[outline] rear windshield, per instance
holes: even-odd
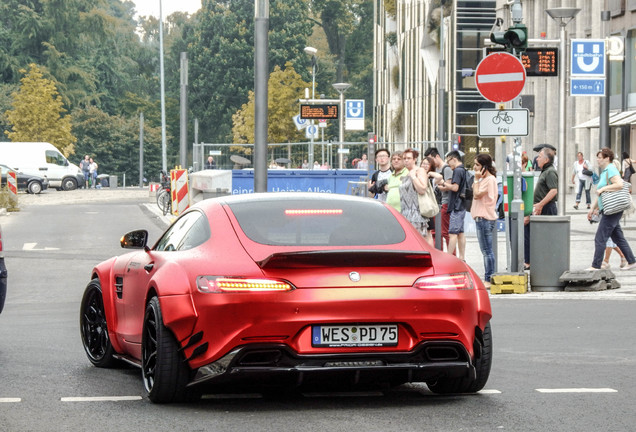
[[[229,204],[239,223],[241,228],[250,239],[261,244],[287,246],[351,246],[386,245],[399,243],[405,240],[405,233],[400,224],[389,210],[378,202],[371,201],[309,200],[289,200],[238,202]]]

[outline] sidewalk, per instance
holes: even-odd
[[[582,270],[591,266],[594,250],[594,238],[598,224],[590,224],[587,218],[587,212],[584,195],[579,210],[574,210],[575,198],[575,193],[567,193],[566,198],[566,216],[570,217],[570,270]],[[570,297],[575,296],[585,298],[608,295],[621,297],[625,295],[632,297],[636,300],[636,270],[626,271],[619,270],[620,258],[614,251],[610,257],[611,269],[622,286],[617,290],[594,292],[572,293],[567,292],[561,293],[532,293],[527,295],[543,297],[549,297],[553,294]],[[467,233],[466,262],[483,278],[484,270],[483,259],[475,233]],[[497,273],[506,273],[507,256],[506,251],[505,232],[500,232],[498,236]],[[636,215],[621,220],[623,231],[632,248],[636,248]],[[515,295],[501,295],[497,296],[515,297]],[[529,271],[541,271],[533,268]]]

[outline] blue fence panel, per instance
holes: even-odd
[[[362,178],[367,176],[367,170],[347,169],[341,170],[268,170],[268,177],[267,186],[268,192],[283,192],[288,191],[311,192],[334,193],[346,194],[349,183],[349,181],[358,181]],[[237,194],[254,193],[254,175],[253,170],[232,170],[232,195]]]

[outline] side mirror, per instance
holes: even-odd
[[[147,244],[148,236],[148,232],[145,230],[136,230],[126,234],[121,238],[120,243],[122,248],[137,249],[145,249]]]

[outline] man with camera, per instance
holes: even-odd
[[[368,191],[375,198],[385,202],[387,193],[384,187],[386,185],[391,174],[391,167],[390,152],[386,149],[378,149],[375,153],[375,159],[378,170],[374,172],[371,178],[368,182]]]

